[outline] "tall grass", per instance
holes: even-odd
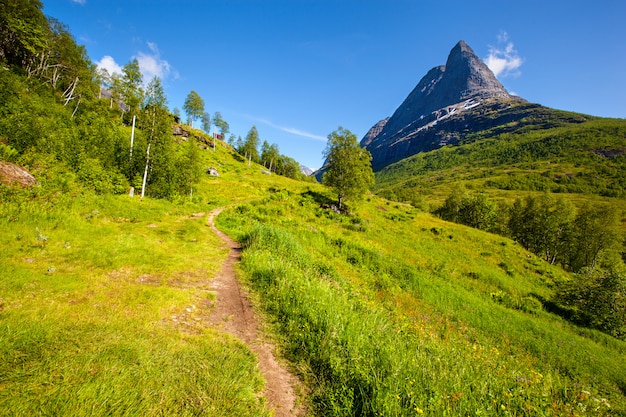
[[[24,192],[12,190],[0,207],[0,394],[0,416],[60,415],[83,416],[268,416],[261,394],[264,382],[256,366],[256,358],[241,341],[209,329],[207,322],[213,300],[209,281],[215,275],[227,253],[221,242],[207,226],[205,216],[191,216],[205,207],[191,203],[172,204],[168,202],[86,194],[76,198],[37,191]]]
[[[270,318],[279,346],[302,376],[311,395],[307,399],[315,415],[360,416],[461,415],[624,415],[626,411],[624,372],[625,344],[606,335],[573,326],[543,309],[542,302],[551,298],[554,283],[567,277],[565,273],[545,263],[507,239],[445,222],[407,206],[373,198],[343,216],[323,208],[330,200],[322,187],[261,174],[259,168],[236,162],[225,146],[204,154],[204,163],[218,167],[220,178],[205,177],[192,196],[172,202],[101,196],[78,190],[59,175],[39,189],[24,191],[0,187],[0,382],[0,415],[269,415],[260,394],[263,384],[252,353],[238,341],[208,329],[206,322],[214,298],[209,284],[228,252],[208,228],[202,215],[215,207],[237,204],[217,218],[219,227],[245,244],[242,273]]]
[[[219,224],[242,237],[244,248],[243,267],[252,287],[260,294],[261,303],[271,316],[289,357],[296,363],[312,390],[311,401],[317,415],[355,416],[464,415],[603,415],[624,413],[624,343],[591,331],[589,337],[578,336],[580,330],[543,311],[540,303],[530,293],[550,294],[547,284],[557,272],[513,253],[525,251],[495,236],[492,244],[484,233],[480,244],[454,255],[449,249],[463,240],[480,240],[474,232],[398,207],[361,208],[352,218],[318,211],[308,197],[282,191],[256,204],[243,205],[223,214]],[[470,261],[472,250],[483,254]],[[281,216],[272,215],[273,210],[282,210]]]

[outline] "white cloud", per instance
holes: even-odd
[[[107,55],[103,57],[100,61],[96,63],[97,68],[100,69],[106,69],[111,76],[114,72],[115,73],[121,74],[122,70],[122,67],[118,64],[116,62],[113,57]]]
[[[498,46],[489,46],[489,54],[485,61],[486,64],[494,74],[496,77],[519,76],[521,73],[519,69],[523,63],[523,59],[519,56],[518,52],[515,48],[513,43],[509,41],[508,34],[503,31],[497,36]]]
[[[325,142],[327,141],[327,137],[317,135],[303,131],[302,131],[298,129],[278,126],[275,126],[279,129],[288,133],[316,140]]]
[[[87,1],[85,0],[70,0],[74,3],[82,5],[85,5]]]
[[[156,44],[152,42],[146,42],[150,52],[147,53],[140,50],[135,58],[137,59],[138,63],[146,84],[150,82],[155,76],[163,80],[171,76],[178,79],[178,74],[173,69],[167,60],[161,58],[160,53]]]
[[[156,44],[148,41],[147,45],[149,52],[140,51],[132,58],[137,59],[143,78],[143,82],[147,85],[155,76],[159,77],[162,81],[170,77],[177,79],[179,75],[172,67],[169,62],[161,58],[160,53]],[[106,69],[110,75],[116,73],[121,75],[123,67],[117,63],[113,57],[107,55],[102,58],[96,63],[97,69]]]
[[[322,136],[313,134],[299,129],[281,126],[275,124],[269,120],[252,116],[246,116],[253,120],[271,127],[282,131],[288,133],[307,138],[325,142],[327,141],[327,137]]]

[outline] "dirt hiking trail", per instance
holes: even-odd
[[[212,289],[216,294],[216,302],[209,321],[217,327],[237,337],[247,344],[257,356],[259,369],[266,381],[264,394],[269,408],[274,411],[274,417],[302,416],[306,414],[301,406],[296,405],[297,399],[294,388],[298,383],[297,378],[278,362],[274,354],[274,346],[266,341],[259,331],[259,321],[255,314],[251,303],[241,288],[235,274],[235,266],[240,259],[242,249],[240,245],[218,229],[214,223],[214,219],[222,212],[223,208],[217,208],[208,214],[208,223],[212,229],[223,241],[229,249],[228,257],[224,262],[221,270],[210,284]]]

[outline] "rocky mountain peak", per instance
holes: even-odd
[[[362,146],[366,148],[372,153],[374,167],[380,167],[418,152],[435,149],[459,139],[460,132],[452,132],[453,140],[449,140],[448,135],[438,135],[435,143],[422,143],[425,131],[430,131],[430,138],[437,124],[449,118],[457,118],[461,114],[468,115],[475,108],[494,101],[520,101],[524,100],[510,95],[487,66],[474,52],[465,41],[461,40],[453,47],[448,56],[446,64],[434,67],[424,76],[391,117],[380,121],[368,132],[361,142]]]
[[[375,124],[366,134],[364,138],[362,139],[361,144],[362,146],[366,146],[370,144],[372,140],[376,138],[380,133],[390,118],[388,117],[384,119]]]
[[[390,122],[393,127],[397,122],[409,124],[415,117],[424,119],[432,112],[445,107],[471,99],[485,99],[491,97],[509,97],[508,93],[489,68],[475,54],[466,42],[461,40],[456,45],[449,54],[446,65],[434,67],[424,76],[391,118]]]
[[[472,98],[477,96],[482,97],[507,97],[510,95],[487,66],[473,51],[465,41],[460,40],[451,51],[448,57],[445,67],[445,72],[444,83],[441,87],[451,92],[459,92],[458,99],[464,99]]]

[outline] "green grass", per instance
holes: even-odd
[[[626,387],[623,363],[626,356],[626,344],[601,333],[579,329],[543,310],[540,299],[550,298],[553,283],[566,277],[563,272],[544,263],[507,239],[441,221],[403,205],[391,205],[376,199],[364,204],[350,216],[339,216],[318,208],[310,193],[298,193],[282,190],[261,201],[236,207],[219,217],[220,225],[245,243],[243,269],[274,324],[289,358],[296,364],[311,389],[311,400],[317,415],[502,415],[601,415],[626,412],[623,391]]]
[[[204,176],[191,197],[180,197],[172,201],[132,198],[126,196],[94,195],[72,180],[72,175],[51,160],[33,165],[33,171],[42,185],[28,190],[0,186],[0,332],[0,415],[61,415],[144,416],[157,415],[256,416],[269,415],[262,394],[264,381],[258,370],[255,356],[241,341],[211,329],[207,322],[215,298],[209,284],[229,252],[205,222],[211,209],[261,198],[273,187],[286,185],[298,191],[306,184],[275,176],[263,175],[259,166],[242,163],[227,145],[218,141],[216,150],[202,151],[203,166],[217,168],[220,177]]]
[[[466,139],[465,143],[452,147],[446,147],[430,152],[417,154],[384,168],[376,173],[376,185],[373,190],[381,196],[398,201],[405,201],[431,211],[442,203],[455,187],[463,186],[469,190],[480,190],[500,200],[512,201],[521,194],[533,192],[548,192],[559,193],[574,200],[607,200],[625,210],[626,180],[626,159],[624,138],[626,133],[626,122],[622,119],[593,119],[582,123],[567,124],[536,129],[519,128],[507,133],[494,134],[482,132]]]
[[[625,343],[598,332],[577,327],[546,311],[542,303],[552,297],[555,283],[569,278],[565,272],[544,262],[506,238],[442,221],[411,206],[371,197],[344,216],[322,208],[333,196],[325,187],[262,174],[259,166],[243,163],[220,142],[216,151],[202,151],[203,164],[216,167],[221,177],[204,177],[192,196],[165,201],[114,196],[95,196],[73,184],[63,184],[63,172],[43,177],[43,186],[26,191],[2,187],[0,197],[0,356],[0,415],[268,415],[261,394],[264,382],[257,369],[255,356],[240,341],[210,329],[206,322],[213,300],[209,284],[228,252],[206,224],[206,214],[215,207],[231,207],[218,217],[218,226],[245,245],[240,274],[267,317],[275,342],[305,383],[312,414],[321,416],[498,415],[626,415]]]
[[[192,215],[206,208],[202,204],[184,203],[176,205],[167,202],[107,196],[96,197],[87,195],[68,199],[65,195],[16,196],[2,203],[0,221],[0,277],[0,415],[151,416],[163,415],[250,416],[268,415],[260,395],[264,382],[256,367],[256,358],[242,342],[209,329],[207,322],[213,298],[209,284],[228,252],[206,224],[206,216]]]
[[[12,71],[0,71],[2,106],[0,151],[4,157],[29,168],[41,185],[25,190],[0,185],[0,416],[268,416],[256,356],[240,341],[208,326],[214,296],[210,286],[228,251],[206,224],[206,214],[216,207],[230,207],[218,219],[220,227],[242,242],[245,248],[240,273],[269,322],[265,328],[306,384],[304,401],[317,416],[511,415],[520,416],[626,415],[626,343],[601,333],[575,326],[546,310],[558,283],[571,277],[507,239],[441,221],[410,206],[372,197],[345,216],[326,210],[331,195],[325,187],[262,174],[260,165],[249,165],[225,143],[200,151],[202,168],[216,167],[220,177],[203,176],[190,195],[176,196],[171,187],[186,188],[187,147],[154,147],[154,195],[168,195],[171,201],[97,195],[123,191],[127,184],[121,172],[139,172],[141,157],[132,169],[125,158],[130,127],[121,125],[119,112],[87,94],[75,116],[47,84]],[[626,211],[626,123],[622,120],[593,118],[520,103],[506,110],[492,108],[477,121],[486,125],[508,112],[529,111],[527,118],[466,136],[460,145],[410,157],[378,172],[375,192],[392,200],[405,201],[424,211],[436,208],[459,184],[507,203],[528,193],[563,193],[579,207],[588,201],[607,201]],[[138,153],[148,142],[140,123],[135,144]]]

